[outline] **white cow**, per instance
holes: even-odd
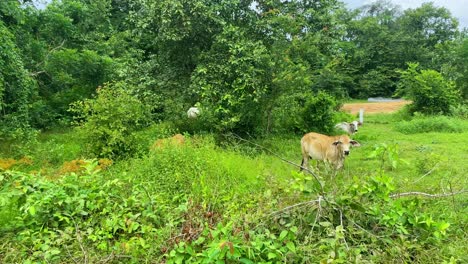
[[[199,108],[195,107],[191,107],[187,112],[188,117],[193,119],[199,117],[197,116],[201,113],[200,112]]]
[[[340,129],[351,135],[356,133],[357,131],[358,133],[358,126],[362,125],[362,123],[358,121],[352,121],[351,123],[345,122],[337,123],[339,124],[335,125],[335,128]]]
[[[326,162],[330,163],[334,165],[336,169],[342,168],[344,164],[344,160],[347,155],[349,155],[351,146],[358,147],[361,145],[356,141],[350,139],[348,135],[333,136],[329,136],[317,133],[311,132],[303,136],[301,140],[302,155],[301,172],[304,168],[308,168],[309,159],[318,160],[322,160]]]

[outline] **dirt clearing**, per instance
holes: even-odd
[[[343,105],[342,110],[343,110],[352,114],[360,113],[359,112],[360,109],[364,109],[364,113],[389,113],[394,112],[399,110],[405,105],[411,103],[411,101],[398,101],[396,102],[379,102],[357,103],[348,103]]]

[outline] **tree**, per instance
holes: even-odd
[[[217,38],[210,51],[204,53],[192,79],[192,88],[200,99],[202,104],[212,115],[212,125],[220,132],[230,131],[243,132],[253,132],[262,126],[262,115],[265,111],[265,107],[269,105],[268,99],[271,92],[270,77],[272,66],[266,47],[260,42],[248,39],[242,29],[234,26],[227,26]]]
[[[435,55],[436,45],[449,41],[454,40],[458,32],[458,22],[456,18],[452,17],[450,11],[442,7],[436,7],[431,3],[425,3],[418,8],[406,10],[398,20],[401,29],[401,35],[404,45],[400,51],[402,57],[406,57],[408,62],[418,62],[423,68],[432,68],[440,70],[439,65],[432,65],[432,59]]]

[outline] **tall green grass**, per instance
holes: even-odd
[[[419,116],[409,121],[401,121],[395,123],[395,129],[405,134],[410,134],[423,133],[434,132],[443,133],[441,132],[450,133],[460,133],[466,131],[468,127],[464,121],[460,119],[443,116],[431,116],[423,117]]]

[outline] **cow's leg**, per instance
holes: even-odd
[[[301,164],[300,172],[301,171],[304,169],[309,169],[308,164],[309,157],[307,156],[303,156]]]

